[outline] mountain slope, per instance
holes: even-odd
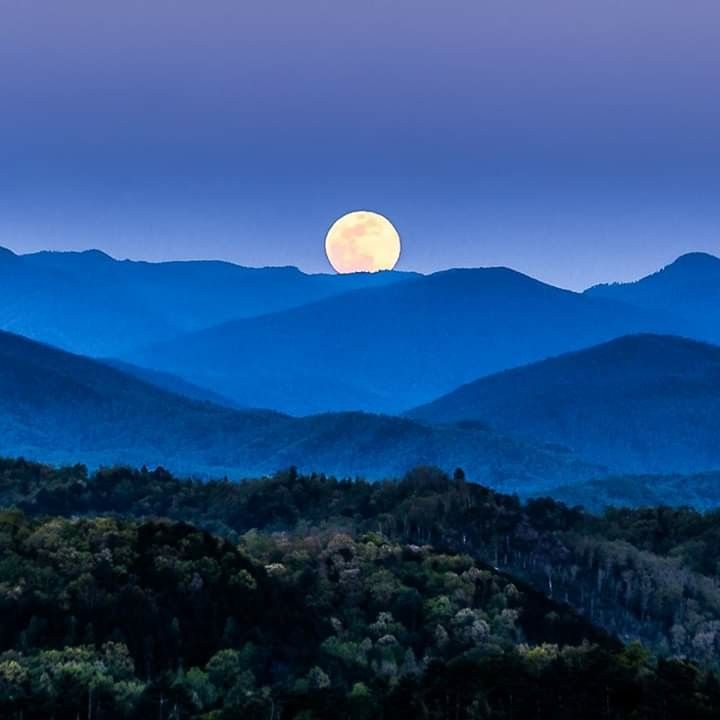
[[[102,359],[103,363],[123,373],[134,377],[144,382],[173,394],[183,396],[190,399],[202,402],[207,402],[227,407],[234,407],[238,409],[245,409],[237,406],[230,400],[209,390],[186,381],[181,378],[171,374],[144,368],[117,360],[111,359]]]
[[[352,409],[394,413],[421,403],[479,376],[593,344],[634,331],[666,329],[670,322],[649,312],[555,288],[505,268],[446,271],[381,288],[366,289],[269,316],[235,321],[131,354],[125,360],[169,372],[229,397],[241,405],[268,407],[295,414]]]
[[[682,322],[684,335],[720,344],[720,258],[704,253],[691,253],[682,256],[658,272],[631,283],[600,285],[585,291],[588,297],[612,299],[673,316]]]
[[[290,465],[342,475],[363,475],[373,478],[399,474],[420,463],[436,464],[449,470],[461,464],[477,478],[529,489],[551,483],[557,485],[592,476],[596,471],[570,456],[508,439],[482,428],[432,428],[405,419],[352,413],[293,418],[262,410],[238,411],[172,394],[99,362],[61,351],[0,331],[0,454],[25,456],[51,462],[85,462],[92,465],[121,463],[163,465],[180,472],[209,475],[237,475],[265,474]]]
[[[484,421],[498,431],[516,434],[538,441],[562,444],[586,458],[619,470],[637,472],[694,472],[720,467],[720,347],[670,336],[639,335],[621,338],[603,345],[480,379],[409,413],[409,417],[435,423],[450,423],[465,420]]]
[[[570,506],[581,506],[590,512],[601,513],[606,507],[644,508],[651,507],[690,507],[702,511],[716,510],[720,505],[720,471],[715,471],[689,475],[617,475],[550,489],[543,489],[543,493]]]
[[[346,275],[323,274],[307,275],[292,267],[268,268],[247,268],[224,262],[204,261],[149,263],[116,260],[96,250],[84,252],[44,252],[18,256],[4,249],[0,254],[0,329],[17,333],[73,351],[98,356],[115,355],[135,347],[238,318],[279,311],[362,287],[375,287],[400,281],[413,275],[394,272]]]

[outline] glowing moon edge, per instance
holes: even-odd
[[[356,272],[375,272],[393,269],[399,260],[402,248],[399,233],[391,221],[379,213],[367,210],[354,210],[343,215],[335,220],[327,232],[325,240],[325,249],[328,260],[337,273],[344,274]]]

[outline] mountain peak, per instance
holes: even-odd
[[[622,292],[626,289],[640,288],[673,278],[701,279],[707,275],[715,276],[720,269],[720,258],[709,253],[701,252],[691,252],[679,256],[672,262],[657,271],[636,280],[628,282],[603,283],[588,288],[584,293],[592,295],[604,295]],[[626,300],[629,298],[617,297],[616,299]]]
[[[682,255],[659,271],[632,282],[593,286],[584,292],[591,297],[610,299],[653,312],[663,314],[673,322],[665,330],[720,345],[720,258],[705,252],[693,252]]]
[[[668,334],[644,332],[639,332],[618,337],[596,346],[574,352],[573,355],[588,355],[604,350],[617,348],[622,349],[671,347],[678,348],[689,348],[714,347],[708,343],[691,338]],[[554,358],[548,358],[549,362]]]
[[[636,288],[641,292],[652,291],[660,292],[667,296],[665,300],[670,300],[673,291],[695,294],[702,288],[709,285],[714,289],[717,285],[717,281],[720,276],[720,258],[708,253],[700,252],[692,252],[680,256],[674,261],[660,270],[633,283],[628,283],[625,287]]]
[[[521,289],[530,288],[537,289],[541,288],[550,289],[559,293],[565,293],[562,289],[547,284],[542,281],[527,275],[521,272],[505,266],[494,266],[490,267],[464,268],[453,268],[435,272],[425,277],[430,284],[445,284],[460,287],[467,287],[481,282],[485,288]]]
[[[106,260],[113,260],[113,258],[105,252],[95,248],[91,248],[83,251],[82,250],[80,254],[86,257],[90,257],[95,258]]]
[[[571,449],[579,457],[621,472],[695,472],[720,466],[716,429],[720,413],[720,347],[675,336],[637,333],[602,344],[481,378],[408,413],[410,418],[433,424],[453,424],[464,421],[485,422],[496,432]]]
[[[45,250],[21,256],[31,262],[59,264],[66,265],[70,267],[74,264],[80,263],[97,265],[102,264],[117,263],[115,259],[106,253],[98,249],[89,249],[85,250]]]
[[[709,253],[701,252],[692,252],[680,256],[674,261],[660,271],[661,273],[672,270],[695,271],[701,271],[707,269],[711,269],[715,270],[720,269],[720,258]]]
[[[73,255],[82,259],[88,262],[99,263],[115,263],[116,261],[113,257],[101,250],[94,248],[75,252],[61,253],[65,255]]]

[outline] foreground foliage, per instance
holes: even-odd
[[[441,553],[430,548],[394,543],[373,532],[356,538],[340,532],[268,536],[251,531],[238,546],[185,524],[162,521],[135,522],[106,518],[29,520],[19,511],[4,511],[0,517],[2,623],[0,627],[0,706],[4,717],[43,718],[232,718],[236,717],[289,718],[502,718],[651,717],[671,717],[680,710],[692,717],[712,717],[720,708],[720,689],[714,677],[685,662],[654,662],[639,645],[625,648],[563,606],[464,555]]]
[[[0,461],[0,505],[21,507],[26,513],[67,515],[112,513],[136,516],[161,516],[191,522],[234,541],[253,528],[264,532],[330,527],[353,533],[376,531],[401,542],[426,543],[470,555],[525,579],[550,596],[570,603],[592,621],[626,641],[640,640],[661,656],[687,656],[706,666],[717,667],[720,656],[720,511],[700,513],[688,508],[612,509],[597,517],[546,498],[524,502],[465,481],[461,471],[453,479],[432,468],[418,468],[399,482],[340,481],[320,475],[300,475],[294,469],[269,478],[237,484],[224,481],[206,483],[180,480],[161,469],[153,471],[118,468],[99,471],[89,478],[84,466],[55,469],[23,461]]]
[[[599,518],[550,500],[520,501],[429,468],[415,470],[399,482],[369,483],[287,473],[243,484],[182,482],[163,471],[108,469],[89,477],[83,466],[55,469],[21,461],[0,462],[0,504],[6,508],[0,519],[0,716],[21,718],[268,718],[626,718],[716,717],[720,711],[720,686],[710,670],[716,666],[720,605],[716,586],[718,517],[685,509],[609,510]],[[659,659],[635,642],[624,647],[612,635],[646,640]],[[533,582],[535,588],[496,569],[507,568]],[[567,599],[585,614],[583,618],[562,602]],[[699,665],[672,656],[692,656]]]

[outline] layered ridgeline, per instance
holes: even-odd
[[[231,399],[240,405],[269,407],[294,414],[354,409],[395,413],[425,402],[479,376],[587,346],[635,331],[677,330],[676,324],[657,313],[552,287],[506,268],[446,271],[381,288],[366,289],[272,315],[235,321],[130,354],[126,359],[138,365],[173,373]]]
[[[150,263],[116,260],[97,250],[82,252],[42,252],[20,256],[0,247],[0,329],[17,333],[76,352],[97,356],[117,355],[133,348],[217,324],[234,318],[249,317],[291,308],[357,288],[381,286],[413,277],[412,273],[305,274],[293,267],[249,268],[225,262],[199,261]]]
[[[7,333],[0,333],[0,453],[56,462],[73,462],[80,457],[91,465],[120,463],[162,465],[184,473],[215,476],[230,474],[235,477],[269,473],[293,464],[303,468],[321,467],[339,475],[376,478],[401,473],[419,462],[436,464],[448,469],[464,465],[478,478],[497,485],[529,490],[590,478],[598,471],[567,454],[507,438],[480,426],[434,428],[405,419],[357,413],[332,414],[295,418],[264,410],[236,410],[174,394],[99,362],[71,354]]]
[[[431,423],[456,423],[462,421],[483,421],[497,431],[541,442],[559,444],[589,460],[622,471],[649,473],[696,472],[720,468],[720,347],[671,336],[638,335],[621,338],[602,345],[480,379],[409,413],[409,417]]]
[[[687,475],[675,474],[653,475],[613,475],[545,490],[548,495],[571,506],[582,506],[591,511],[600,512],[609,507],[645,508],[654,506],[687,507],[703,510],[713,510],[720,507],[720,470]]]
[[[0,513],[0,548],[3,565],[3,614],[0,623],[0,706],[4,717],[74,717],[81,708],[95,717],[312,718],[401,718],[510,717],[528,719],[716,717],[720,706],[720,685],[706,670],[718,667],[720,600],[718,588],[717,514],[665,509],[611,511],[597,518],[546,499],[526,503],[425,467],[396,482],[350,482],[289,471],[272,478],[238,484],[181,482],[163,471],[105,470],[89,478],[83,466],[56,469],[15,461],[0,462],[0,506],[21,508]],[[192,521],[232,540],[228,543],[181,523],[146,519],[151,514]],[[624,647],[597,628],[603,626],[627,641],[637,637],[664,659],[657,660],[637,643]],[[568,601],[583,612],[580,616],[552,597]]]
[[[684,256],[663,271],[632,284],[595,287],[582,294],[560,290],[504,268],[447,271],[424,277],[409,273],[338,275],[307,275],[294,268],[246,268],[223,262],[176,262],[154,263],[117,261],[100,252],[15,254],[0,250],[0,328],[76,352],[121,360],[176,376],[240,407],[262,406],[293,414],[343,410],[397,412],[424,403],[480,376],[582,348],[629,333],[660,332],[718,341],[718,258],[700,254]]]
[[[684,327],[684,335],[720,344],[720,258],[704,253],[693,253],[682,256],[660,271],[635,282],[598,285],[586,291],[588,297],[612,299],[677,318]]]

